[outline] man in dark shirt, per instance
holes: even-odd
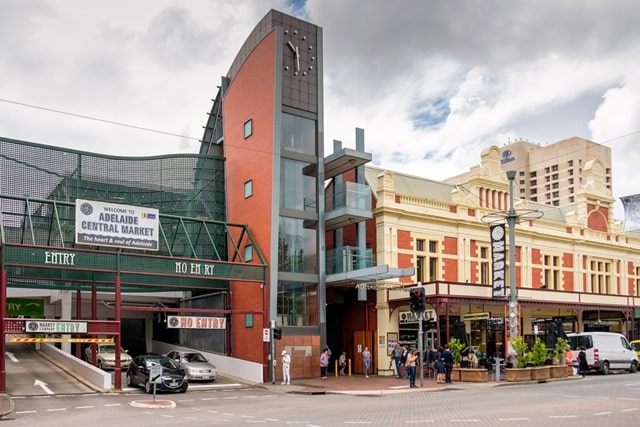
[[[445,383],[452,383],[451,378],[454,360],[453,359],[453,355],[450,349],[449,345],[447,345],[442,355],[445,367]]]

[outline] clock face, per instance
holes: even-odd
[[[284,29],[284,36],[285,49],[284,60],[284,71],[294,76],[304,77],[314,71],[316,59],[315,54],[315,47],[312,42],[312,38],[300,31],[295,29]]]

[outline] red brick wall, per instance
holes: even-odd
[[[411,250],[413,249],[412,240],[411,234],[410,231],[402,230],[398,230],[397,233],[397,239],[398,243],[397,245],[398,249]]]
[[[276,33],[272,32],[260,43],[244,64],[229,87],[224,100],[224,123],[225,135],[224,148],[228,205],[227,203],[228,221],[248,224],[250,229],[266,259],[268,265],[271,264],[269,249],[271,239],[272,185],[279,185],[279,181],[273,182],[273,118],[275,114],[274,94],[275,82],[275,49]],[[262,343],[263,316],[255,316],[253,328],[244,328],[244,314],[234,315],[233,342],[233,356],[242,359],[262,363],[265,347],[260,351],[256,347],[257,343]],[[233,310],[254,310],[260,312],[269,308],[263,306],[263,291],[258,284],[240,282],[231,284]],[[245,200],[244,196],[244,183],[249,180],[253,180],[253,195]],[[250,118],[253,122],[253,135],[244,139],[244,123]],[[268,292],[269,283],[264,291]]]

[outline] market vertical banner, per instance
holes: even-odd
[[[506,247],[505,228],[505,224],[498,224],[490,227],[490,232],[492,252],[491,254],[492,264],[492,294],[493,298],[506,297],[506,289],[505,272],[506,268],[505,263]]]
[[[159,210],[151,208],[76,199],[75,217],[76,221],[76,243],[88,245],[127,248],[158,251]]]

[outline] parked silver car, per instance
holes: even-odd
[[[181,351],[172,351],[167,354],[166,357],[175,361],[179,365],[180,369],[184,371],[190,381],[194,380],[213,381],[217,378],[217,370],[215,366],[209,362],[207,358],[199,352]]]
[[[96,365],[98,368],[106,370],[115,368],[116,350],[116,346],[113,344],[96,344]],[[131,362],[132,358],[127,351],[121,348],[120,354],[121,368],[126,370]],[[90,346],[85,349],[84,360],[88,363],[92,363],[92,346]]]

